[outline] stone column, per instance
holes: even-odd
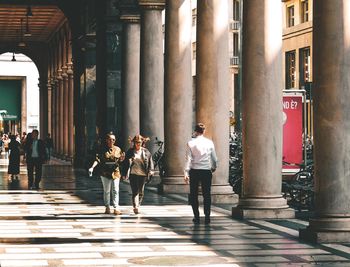
[[[56,78],[54,75],[51,80],[52,94],[52,125],[51,132],[53,140],[54,146],[54,154],[57,155],[58,151],[57,152],[58,147],[57,146],[58,142],[57,137],[57,127],[56,122],[57,124],[57,93]]]
[[[124,149],[129,148],[128,138],[131,137],[140,132],[140,16],[138,13],[137,7],[133,7],[128,6],[128,8],[122,7],[122,13],[120,18],[123,22],[123,37],[124,42],[123,49],[124,53],[123,62],[123,71],[124,75],[122,76],[123,100],[123,114],[121,143]]]
[[[58,95],[57,103],[58,107],[57,112],[57,119],[58,119],[57,123],[58,129],[57,133],[58,137],[58,149],[59,157],[61,158],[63,154],[63,111],[64,105],[63,100],[63,84],[62,69],[60,69],[57,71],[58,75],[57,78],[58,82],[58,86],[57,90],[58,92],[57,97]]]
[[[48,81],[47,85],[48,93],[47,100],[48,104],[48,120],[47,124],[48,132],[49,133],[52,135],[52,113],[53,109],[52,106],[53,105],[52,100],[52,91],[51,78],[49,78]]]
[[[25,78],[22,82],[21,97],[22,98],[21,103],[21,131],[23,132],[27,132],[27,120],[28,116],[27,111],[27,105],[28,100],[27,95],[27,81]],[[22,134],[21,132],[20,134]]]
[[[67,65],[62,67],[63,88],[63,103],[64,103],[62,112],[63,122],[63,155],[65,159],[68,159],[68,143],[70,142],[68,134],[68,127],[69,109],[68,111],[69,103],[69,94],[68,90],[69,84],[67,71],[68,69]]]
[[[248,219],[273,218],[294,218],[294,210],[288,208],[286,201],[281,195],[282,143],[282,65],[282,23],[281,2],[273,0],[244,1],[243,12],[243,50],[242,75],[243,133],[243,160],[244,164],[242,197],[237,207],[232,210],[233,217]]]
[[[191,39],[192,17],[191,0],[168,0],[166,6],[165,39],[165,131],[165,154],[166,176],[162,179],[160,187],[160,192],[171,193],[182,193],[188,191],[188,186],[184,182],[184,175],[183,171],[185,162],[185,156],[186,142],[190,139],[192,132],[192,93],[191,52]]]
[[[223,202],[232,203],[237,202],[238,196],[233,194],[232,187],[228,184],[229,170],[229,86],[228,28],[228,1],[217,0],[197,1],[197,44],[196,67],[197,72],[196,95],[196,118],[197,122],[203,122],[206,126],[206,136],[213,140],[219,161],[219,166],[213,177],[212,185],[212,198],[213,202]]]
[[[39,77],[38,87],[39,89],[39,130],[40,138],[43,139],[45,138],[44,127],[43,127],[45,122],[44,117],[44,111],[45,113],[44,105],[44,101],[46,101],[46,99],[44,99],[44,86],[41,82]]]
[[[68,146],[68,156],[70,160],[73,160],[74,156],[74,146],[75,142],[74,133],[74,79],[73,75],[74,73],[72,67],[73,69],[73,64],[74,63],[70,62],[67,64],[68,68],[67,72],[68,76],[68,96],[69,94],[68,103],[68,141],[69,139]]]
[[[164,78],[163,45],[162,20],[161,13],[165,6],[165,0],[138,0],[142,11],[141,18],[141,42],[140,97],[140,115],[141,113],[140,130],[141,134],[151,138],[148,147],[153,154],[156,151],[157,147],[154,143],[156,137],[161,140],[164,140]]]
[[[350,66],[350,2],[346,0],[338,0],[336,1],[318,1],[314,6],[313,54],[314,78],[313,92],[314,100],[314,146],[315,168],[315,218],[311,219],[308,227],[300,232],[300,237],[309,241],[323,243],[348,242],[350,238],[350,171],[350,163],[349,159],[350,151],[350,82],[349,78]]]
[[[40,103],[41,103],[40,107],[40,111],[39,115],[40,119],[40,134],[41,138],[45,138],[47,136],[48,130],[48,95],[47,80],[45,77],[39,79],[39,87]]]

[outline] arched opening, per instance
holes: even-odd
[[[0,55],[0,108],[1,112],[0,123],[0,132],[16,134],[23,132],[27,132],[40,127],[39,108],[39,89],[38,84],[39,76],[39,72],[34,62],[30,58],[23,54],[19,54],[8,52]]]

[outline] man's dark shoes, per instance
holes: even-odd
[[[194,217],[196,218],[193,218],[192,222],[195,224],[200,224],[200,220],[199,217]]]
[[[206,225],[210,224],[210,217],[208,216],[209,217],[205,217],[205,223]]]

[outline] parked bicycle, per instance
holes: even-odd
[[[282,191],[283,195],[287,200],[287,204],[291,207],[299,211],[304,210],[312,210],[314,206],[314,173],[313,162],[309,160],[308,165],[300,164],[292,164],[299,167],[301,169],[293,175],[291,179],[282,182]],[[291,165],[290,163],[284,161],[284,164]]]
[[[159,175],[160,177],[164,177],[165,176],[164,159],[164,142],[160,140],[156,137],[155,140],[156,140],[155,143],[158,147],[157,151],[152,155],[152,157],[154,164],[154,169],[159,171]]]
[[[229,182],[232,187],[234,192],[241,196],[242,191],[243,171],[243,161],[242,140],[242,134],[238,132],[235,132],[230,134],[230,145],[229,172]]]

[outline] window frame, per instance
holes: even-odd
[[[293,3],[292,5],[288,5],[286,8],[287,20],[287,27],[291,27],[295,26],[295,6]],[[291,13],[290,11],[292,11],[292,15]]]
[[[300,17],[301,23],[304,23],[309,21],[309,13],[310,11],[309,0],[300,0],[300,7],[301,15]]]
[[[287,51],[285,54],[285,88],[287,89],[291,89],[296,88],[296,50],[290,50],[292,51]]]

